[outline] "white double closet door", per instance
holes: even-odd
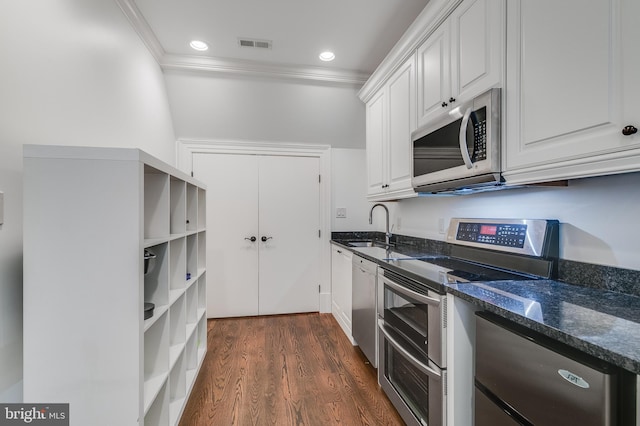
[[[311,157],[193,153],[193,175],[207,185],[207,310],[209,317],[248,316],[319,311],[320,264],[321,260],[319,158]]]

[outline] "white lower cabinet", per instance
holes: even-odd
[[[352,336],[352,252],[332,243],[331,248],[331,283],[332,313],[345,333],[352,343],[355,343]]]
[[[636,0],[592,0],[586,8],[580,0],[558,2],[550,0],[509,0],[507,24],[507,73],[505,113],[506,133],[506,178],[508,183],[523,183],[576,178],[640,170],[640,134],[624,135],[622,130],[627,126],[640,127],[640,58],[637,54],[637,42],[640,38],[640,27],[636,21],[640,13],[640,3]],[[576,10],[580,10],[580,18],[576,20]]]
[[[205,187],[196,180],[137,149],[36,146],[25,146],[24,155],[24,401],[47,403],[70,403],[70,425],[168,425],[177,426],[206,352],[206,274]],[[145,302],[154,304],[153,316],[144,320]],[[145,262],[145,251],[155,257]]]

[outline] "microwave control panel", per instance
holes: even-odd
[[[456,240],[492,245],[521,248],[523,248],[525,243],[527,228],[527,224],[506,224],[484,223],[471,223],[461,222],[458,226]]]
[[[487,122],[486,117],[487,115],[486,106],[472,112],[470,116],[470,123],[473,130],[473,136],[474,144],[473,148],[472,161],[475,162],[487,159]],[[468,138],[472,135],[468,134]]]

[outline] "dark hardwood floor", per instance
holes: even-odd
[[[208,320],[208,352],[179,426],[277,425],[404,425],[401,419],[378,385],[375,370],[368,364],[358,348],[352,346],[331,314],[304,314]]]

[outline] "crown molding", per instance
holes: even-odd
[[[154,58],[159,62],[166,53],[160,42],[137,6],[134,0],[115,0],[116,4],[118,5],[145,45]]]
[[[320,82],[326,84],[354,85],[360,87],[368,80],[369,74],[315,67],[309,67],[293,65],[284,65],[266,62],[195,56],[165,54],[159,62],[163,70],[174,70],[224,75],[263,77],[280,79],[292,81],[300,80]]]
[[[163,70],[185,71],[226,76],[243,76],[272,78],[290,81],[316,82],[320,84],[335,85],[344,85],[360,87],[368,80],[370,74],[366,73],[325,68],[294,65],[285,65],[265,62],[198,56],[168,54],[164,49],[150,26],[133,0],[115,0],[147,48]]]

